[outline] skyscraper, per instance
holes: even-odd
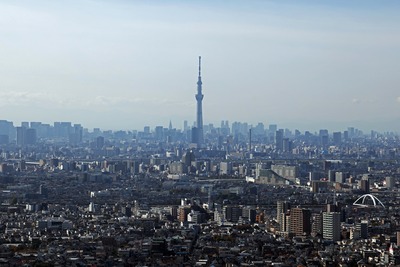
[[[202,93],[201,69],[201,56],[199,56],[199,72],[197,86],[197,93],[195,96],[197,103],[197,127],[196,132],[197,130],[197,134],[195,135],[197,140],[193,140],[197,145],[198,149],[202,145],[203,141],[203,125],[202,106],[202,101],[204,96]]]
[[[280,129],[276,131],[275,138],[275,142],[276,150],[280,152],[284,151],[283,150],[283,143],[284,133],[283,129]]]
[[[20,127],[16,127],[16,133],[17,131],[16,138],[17,136],[16,141],[17,145],[22,146],[26,145],[25,144],[26,138],[26,128],[22,126]]]

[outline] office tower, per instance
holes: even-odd
[[[101,128],[94,128],[93,131],[93,133],[96,137],[102,134],[101,130],[99,129]]]
[[[353,138],[355,134],[355,128],[353,127],[348,127],[348,131],[347,129],[348,134],[348,138]]]
[[[69,134],[71,133],[72,126],[71,122],[54,122],[54,127],[55,137],[69,138]]]
[[[35,129],[36,131],[37,137],[47,137],[46,134],[45,129],[42,124],[41,122],[30,122],[30,128]]]
[[[9,143],[9,140],[11,140],[15,138],[15,130],[12,122],[9,122],[5,120],[0,120],[0,142],[1,144],[5,144]]]
[[[328,145],[329,139],[329,133],[327,129],[321,129],[320,131],[319,129],[319,134],[320,144],[322,147],[326,147]]]
[[[299,236],[306,235],[310,234],[311,230],[311,211],[307,209],[299,208],[294,208],[290,210],[290,220],[289,233],[294,235],[295,236]]]
[[[32,145],[36,144],[37,136],[37,130],[32,128],[28,128],[30,129],[26,129],[25,134],[25,139],[24,141],[26,145]]]
[[[30,128],[30,126],[29,122],[21,122],[21,127]]]
[[[259,135],[263,136],[265,133],[264,124],[260,122],[259,122],[253,129],[255,135]]]
[[[344,131],[343,133],[343,137],[344,141],[347,141],[349,138],[349,132],[348,131]]]
[[[16,144],[20,146],[21,146],[25,145],[26,135],[26,128],[24,127],[16,127],[16,131],[17,133],[16,138],[17,136],[16,140]]]
[[[198,140],[198,129],[197,127],[193,127],[191,131],[191,137],[192,143],[193,143],[197,144]]]
[[[103,147],[105,143],[105,140],[103,136],[98,136],[96,139],[96,148],[100,148],[99,149]]]
[[[277,125],[275,124],[270,124],[268,130],[270,133],[275,134],[275,133],[277,130]]]
[[[198,147],[202,147],[201,146],[203,142],[203,125],[202,106],[202,102],[204,95],[202,94],[202,90],[201,71],[201,58],[199,55],[199,72],[197,86],[197,93],[195,96],[197,103],[197,131],[196,129],[197,134],[196,139],[197,137],[196,143]]]
[[[161,141],[163,138],[163,127],[161,126],[156,126],[154,130],[154,133],[156,140]]]
[[[342,142],[342,133],[340,132],[333,132],[333,141],[335,145],[340,145]]]
[[[323,238],[327,240],[335,241],[339,241],[341,235],[340,212],[323,212]]]
[[[268,128],[268,137],[267,137],[269,141],[270,142],[274,142],[275,136],[277,129],[277,125],[275,124],[270,124]]]
[[[290,138],[283,138],[282,144],[282,148],[283,152],[291,152],[292,148],[292,141],[288,139]]]
[[[228,120],[224,121],[221,121],[220,134],[224,136],[230,135],[230,131],[229,124]]]
[[[276,149],[277,151],[281,151],[282,153],[283,147],[283,141],[284,133],[283,129],[278,129],[280,130],[276,131],[275,139],[275,143]]]
[[[79,124],[74,124],[74,126],[70,128],[68,135],[69,141],[72,144],[76,145],[82,142],[83,136],[83,127]]]

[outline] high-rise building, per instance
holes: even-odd
[[[0,120],[0,143],[3,144],[9,143],[9,140],[11,140],[15,138],[15,136],[16,132],[12,122],[9,122],[5,120]]]
[[[385,178],[386,186],[388,188],[393,188],[395,185],[395,178],[393,176],[389,176]]]
[[[328,170],[328,181],[331,182],[335,182],[336,180],[336,171],[332,170]]]
[[[190,206],[180,206],[178,212],[178,218],[179,222],[185,222],[187,221],[187,217],[191,210]]]
[[[275,124],[270,124],[268,130],[268,131],[272,136],[273,138],[277,130],[277,125]]]
[[[74,126],[72,127],[70,127],[68,134],[69,142],[72,144],[76,145],[82,142],[83,134],[83,127],[79,124],[74,124]]]
[[[234,222],[235,223],[239,221],[239,217],[243,216],[242,215],[242,208],[238,206],[234,205],[233,206],[229,205],[229,206],[224,207],[224,212],[225,220],[230,222]]]
[[[290,210],[290,203],[285,201],[277,201],[277,220],[280,226],[280,231],[286,231],[285,226],[286,213]]]
[[[154,130],[154,134],[157,141],[158,139],[160,142],[163,138],[163,127],[161,126],[156,126]]]
[[[321,129],[320,131],[319,129],[319,134],[320,142],[321,146],[325,148],[328,144],[329,140],[329,133],[327,129]]]
[[[340,145],[342,142],[342,133],[340,132],[333,132],[333,143],[336,145]]]
[[[353,232],[351,235],[351,239],[364,239],[368,238],[368,221],[364,220],[360,221],[362,222],[356,223],[355,224],[355,228],[354,226]]]
[[[366,175],[365,176],[364,175],[360,181],[359,180],[359,185],[360,189],[364,194],[368,194],[370,192],[370,188],[369,177],[370,176]]]
[[[306,235],[310,234],[311,230],[311,212],[309,209],[297,208],[292,208],[290,211],[290,220],[289,233],[294,235],[295,236],[299,236]]]
[[[340,212],[324,212],[323,215],[323,238],[327,240],[335,241],[339,241],[340,239],[341,233],[340,216]]]
[[[21,126],[22,127],[16,127],[16,133],[17,131],[16,138],[17,136],[16,140],[16,144],[20,146],[24,146],[25,145],[26,137],[26,128]]]
[[[283,143],[284,133],[283,129],[278,129],[280,130],[276,131],[275,138],[275,142],[276,150],[282,152],[283,150]]]
[[[341,172],[336,172],[335,175],[335,182],[338,183],[345,183],[345,179],[346,177],[345,173]]]
[[[313,214],[312,219],[312,234],[315,235],[321,235],[323,232],[323,226],[322,213],[316,213],[318,214]]]
[[[24,141],[26,145],[32,145],[36,144],[37,137],[37,133],[36,129],[30,128],[28,129],[26,129],[25,134],[25,141]]]
[[[21,122],[21,127],[30,128],[30,123],[28,122]]]
[[[348,131],[344,131],[343,134],[343,138],[346,142],[349,138],[349,132]]]
[[[54,125],[55,137],[69,138],[69,134],[70,134],[72,127],[72,126],[71,122],[54,122]]]
[[[202,106],[202,102],[204,95],[202,94],[202,90],[201,69],[201,58],[199,55],[199,70],[197,86],[197,93],[195,96],[197,103],[197,121],[196,119],[197,127],[196,132],[197,132],[196,136],[197,140],[193,140],[197,145],[197,147],[201,147],[203,143],[204,139],[203,126]]]
[[[282,148],[283,152],[290,152],[292,149],[292,141],[288,139],[290,138],[283,138],[283,143]]]
[[[105,140],[103,136],[100,136],[96,137],[96,148],[103,148],[104,144],[105,144]]]

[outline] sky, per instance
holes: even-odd
[[[180,129],[186,119],[192,126],[196,117],[196,99],[198,68],[198,56],[202,56],[203,106],[203,119],[205,124],[212,123],[218,127],[221,120],[247,122],[254,125],[258,123],[275,124],[282,128],[346,130],[349,125],[365,130],[400,131],[400,1],[269,1],[265,0],[199,1],[172,1],[84,0],[56,1],[52,0],[20,1],[2,0],[0,5],[0,119],[14,121],[16,126],[20,121],[41,121],[45,123],[64,121],[79,123],[88,128],[99,127],[104,130],[141,129],[146,125],[153,127],[157,125],[167,127],[171,120],[173,127]]]

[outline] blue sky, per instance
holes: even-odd
[[[391,131],[400,131],[400,77],[398,73],[400,65],[400,30],[399,5],[397,1],[128,1],[127,1],[1,1],[0,6],[0,108],[2,119],[17,121],[70,121],[104,129],[140,129],[145,125],[168,125],[170,119],[175,127],[181,128],[185,119],[192,123],[195,119],[195,99],[197,75],[197,59],[201,54],[203,64],[204,122],[218,124],[220,120],[270,123],[276,123],[283,127],[306,129],[324,128],[342,130],[351,125],[367,130],[372,129]]]

